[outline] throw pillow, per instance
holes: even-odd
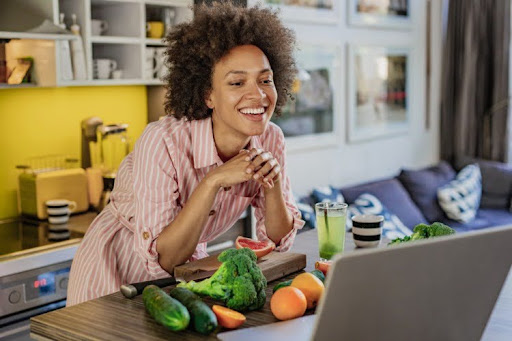
[[[400,181],[395,178],[379,180],[358,185],[340,188],[340,190],[344,197],[347,203],[353,203],[362,193],[369,193],[378,198],[383,205],[400,219],[405,226],[409,227],[413,227],[421,223],[427,223],[427,220],[418,207],[414,202]]]
[[[384,224],[382,230],[382,236],[391,240],[399,237],[402,238],[413,233],[412,231],[404,225],[396,215],[392,213],[382,204],[378,198],[371,194],[367,193],[363,193],[355,200],[353,204],[349,205],[349,213],[347,219],[347,223],[351,222],[350,215],[371,214],[384,216]]]
[[[448,184],[438,189],[437,195],[439,200],[440,205],[448,218],[461,222],[466,223],[474,219],[476,215],[479,206],[482,193],[482,187],[480,167],[476,164],[472,164],[465,167],[457,174],[456,179],[452,181]]]
[[[295,202],[297,202],[297,206],[301,214],[302,218],[305,222],[305,226],[303,227],[308,227],[312,229],[316,228],[316,220],[314,208],[309,204],[302,199],[299,200]]]
[[[456,174],[452,167],[444,161],[435,166],[419,170],[402,170],[398,178],[409,193],[412,199],[429,222],[441,221],[444,217],[444,213],[439,204],[437,198],[437,189],[454,179]]]
[[[462,157],[456,164],[459,170],[470,164],[477,163],[480,169],[482,180],[482,195],[480,205],[481,208],[490,208],[505,209],[509,207],[510,199],[510,195],[512,191],[512,166],[505,163],[466,157]]]
[[[331,202],[345,202],[345,200],[343,196],[339,190],[331,186],[324,186],[322,187],[317,187],[313,188],[312,195],[312,196],[315,201],[315,203],[320,202],[330,201]]]

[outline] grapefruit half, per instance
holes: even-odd
[[[270,241],[260,241],[245,237],[238,236],[235,242],[236,249],[244,248],[245,247],[249,248],[255,252],[257,258],[261,258],[269,253],[275,248],[275,244]]]

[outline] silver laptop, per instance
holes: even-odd
[[[306,316],[298,319],[217,334],[220,340],[266,341],[277,340],[387,340],[459,340],[464,341],[480,339],[512,264],[512,227],[466,233],[375,249],[361,250],[341,255],[335,259],[326,282],[326,291],[314,315]]]

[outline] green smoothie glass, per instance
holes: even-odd
[[[342,252],[344,247],[347,210],[348,205],[344,203],[332,202],[315,203],[316,218],[318,235],[320,259],[329,260],[335,255]]]

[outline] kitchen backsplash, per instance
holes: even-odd
[[[24,162],[27,158],[55,154],[62,154],[80,157],[81,144],[80,123],[82,119],[92,116],[98,116],[107,124],[120,122],[129,124],[128,134],[133,142],[139,137],[147,123],[147,90],[145,86],[116,86],[114,87],[72,87],[4,90],[0,91],[0,219],[17,215],[17,201],[16,196],[18,171],[15,166]]]

